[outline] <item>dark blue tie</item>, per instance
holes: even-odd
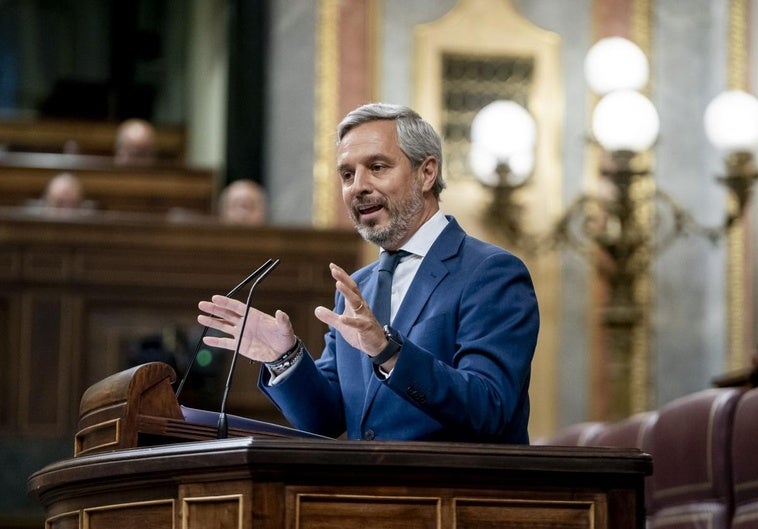
[[[410,255],[410,252],[402,250],[396,251],[387,251],[381,252],[378,267],[378,277],[376,294],[372,308],[375,316],[381,325],[385,325],[390,323],[391,306],[391,295],[392,279],[394,271],[402,257]]]

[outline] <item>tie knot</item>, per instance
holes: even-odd
[[[387,251],[381,252],[379,260],[379,270],[393,273],[399,262],[404,256],[411,255],[409,251],[402,250],[396,251]]]

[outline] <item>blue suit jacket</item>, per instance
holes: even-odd
[[[468,236],[450,216],[450,222],[426,255],[391,325],[405,338],[394,369],[387,381],[378,377],[367,355],[351,346],[331,327],[325,336],[326,345],[320,359],[314,362],[307,354],[287,378],[274,386],[266,385],[271,376],[263,368],[259,384],[294,427],[335,438],[347,430],[348,439],[427,440],[528,443],[529,388],[530,368],[539,329],[538,307],[530,276],[524,264],[507,251]],[[364,297],[370,300],[376,287],[376,262],[352,274]],[[335,311],[342,314],[345,299],[338,293],[335,299]]]

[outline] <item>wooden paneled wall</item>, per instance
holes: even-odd
[[[19,206],[31,199],[39,198],[49,180],[58,173],[65,171],[73,172],[83,183],[85,198],[93,201],[96,209],[164,213],[174,208],[180,208],[200,213],[210,213],[213,209],[219,185],[215,171],[209,169],[193,168],[178,164],[157,163],[147,166],[124,167],[114,165],[110,157],[45,153],[1,153],[0,158],[0,206]]]
[[[197,303],[213,294],[225,293],[268,258],[281,258],[280,266],[255,290],[253,303],[266,312],[281,309],[289,314],[299,335],[316,355],[322,350],[325,327],[312,314],[316,305],[333,305],[334,287],[327,264],[334,261],[349,270],[359,267],[361,240],[353,231],[288,228],[233,228],[211,223],[166,223],[159,217],[101,213],[83,218],[55,221],[9,210],[0,212],[0,351],[5,369],[0,370],[0,427],[10,435],[53,437],[69,435],[76,425],[79,401],[85,389],[98,380],[130,366],[130,353],[141,338],[155,334],[176,336],[186,333],[192,349],[201,329],[196,322]],[[228,412],[281,423],[282,419],[256,388],[258,366],[244,360],[239,362],[228,404]],[[213,386],[186,391],[184,404],[215,410],[220,402],[219,384],[227,379],[224,371],[202,381]],[[225,369],[228,354],[214,356],[218,368]],[[184,348],[175,348],[180,370],[185,361]],[[246,290],[237,295],[245,300]]]
[[[16,119],[12,120],[2,119],[0,123],[0,145],[12,151],[62,153],[66,143],[74,141],[81,154],[112,155],[118,123],[101,121]],[[184,158],[186,140],[183,126],[162,126],[156,126],[156,146],[158,157],[179,160]]]

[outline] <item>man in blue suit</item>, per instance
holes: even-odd
[[[378,103],[361,106],[347,115],[338,127],[337,166],[344,202],[360,234],[385,252],[406,251],[393,275],[389,325],[384,325],[376,318],[377,262],[350,275],[336,264],[329,265],[337,288],[334,308],[317,307],[314,315],[329,326],[322,356],[314,361],[295,333],[287,315],[279,310],[272,316],[251,308],[239,352],[265,364],[258,384],[295,427],[335,438],[346,432],[348,439],[469,441],[528,444],[530,368],[539,329],[538,305],[529,273],[523,263],[507,251],[468,236],[452,217],[443,216],[438,204],[444,187],[440,136],[417,113],[406,107]],[[228,336],[205,338],[207,345],[235,350],[245,306],[242,302],[215,295],[211,301],[200,302],[199,322]]]

